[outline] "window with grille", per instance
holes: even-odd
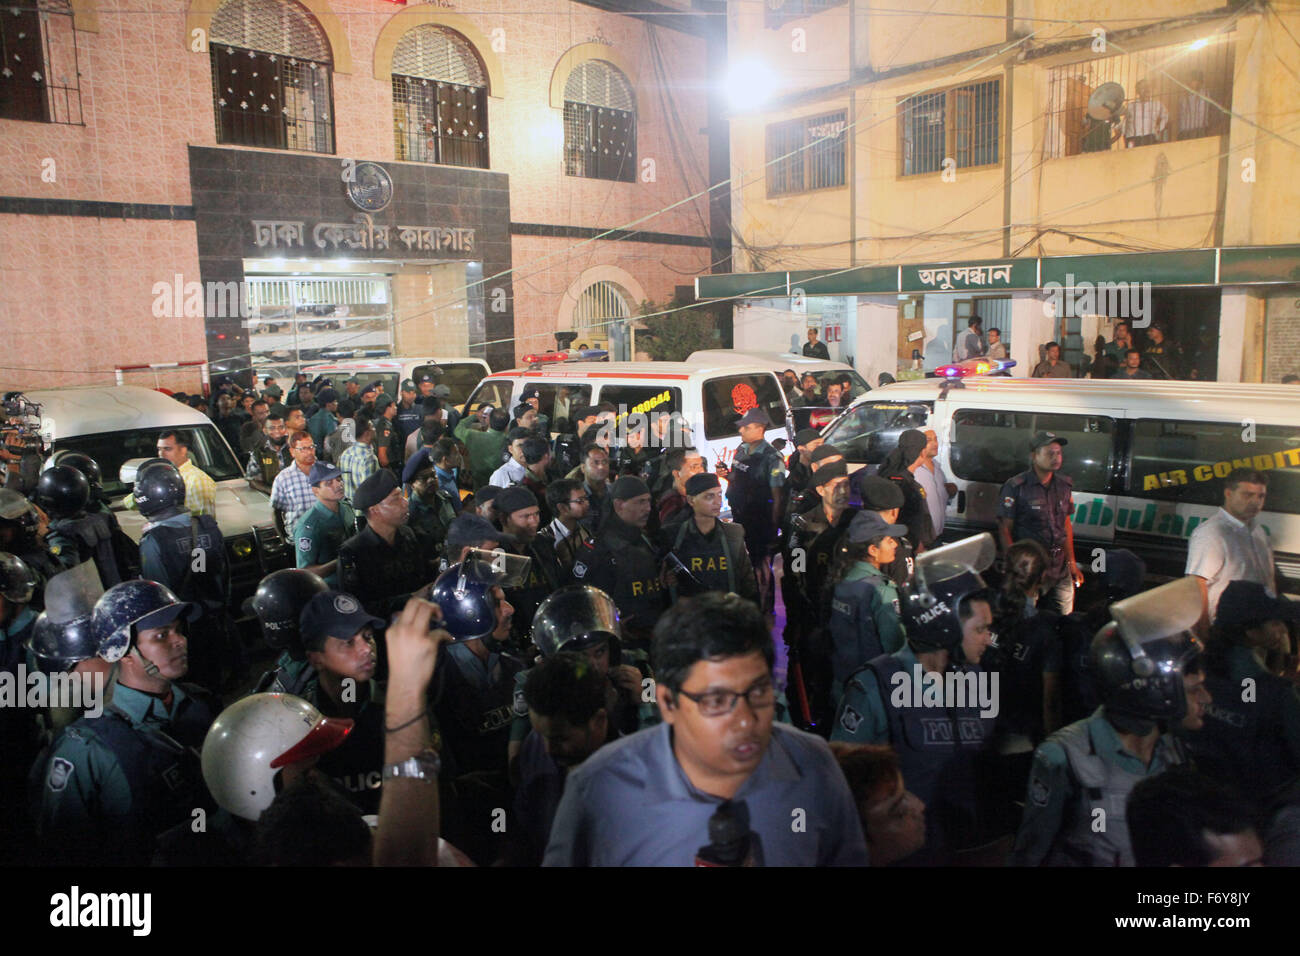
[[[774,29],[780,28],[790,21],[808,17],[828,9],[845,4],[848,0],[765,0],[765,27]]]
[[[773,196],[841,186],[845,185],[846,147],[846,111],[842,111],[770,125],[766,131],[767,195]]]
[[[566,82],[564,96],[565,169],[568,176],[635,182],[636,126],[635,99],[630,85],[622,73],[608,64],[593,60],[581,64],[571,72]]]
[[[452,30],[432,25],[422,25],[405,34],[393,52],[392,73],[396,157],[403,160],[488,169],[487,87],[486,72],[469,42]]]
[[[83,125],[79,84],[79,65],[72,11],[68,0],[40,0],[30,6],[0,8],[0,118],[74,125]]]
[[[1231,105],[1235,47],[1231,38],[1221,37],[1085,61],[1053,68],[1048,73],[1049,92],[1045,147],[1049,158],[1128,148],[1227,133]]]
[[[334,152],[332,89],[332,56],[325,33],[307,11],[292,0],[227,0],[212,18],[210,48],[218,143],[329,153]]]
[[[945,158],[952,158],[958,168],[992,165],[999,161],[1000,124],[1000,78],[942,91],[915,95],[901,99],[899,105],[901,176],[940,172]]]

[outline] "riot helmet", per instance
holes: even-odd
[[[990,534],[983,533],[926,552],[916,558],[913,578],[902,590],[900,597],[900,615],[910,647],[917,652],[948,650],[959,655],[963,637],[963,626],[959,611],[962,601],[979,596],[986,596],[986,585],[980,573],[992,563],[997,548]]]
[[[1133,732],[1148,733],[1157,722],[1179,722],[1188,714],[1183,674],[1199,670],[1202,645],[1189,631],[1201,617],[1202,599],[1199,582],[1187,576],[1113,604],[1110,609],[1113,620],[1101,628],[1093,639],[1091,650],[1093,670],[1109,717],[1127,720]]]
[[[431,599],[440,607],[443,616],[442,625],[458,642],[488,638],[497,627],[497,603],[492,594],[493,588],[500,585],[504,576],[487,562],[467,559],[464,563],[451,566],[438,577],[431,590]]]
[[[192,622],[200,613],[199,605],[182,601],[168,588],[156,582],[140,579],[119,583],[106,591],[95,604],[93,612],[93,625],[99,656],[111,663],[118,661],[127,654],[134,644],[139,630],[163,627],[183,615]]]
[[[90,485],[86,478],[79,470],[67,465],[55,465],[42,473],[37,483],[36,498],[53,518],[70,518],[83,511],[90,500]]]
[[[305,660],[305,650],[301,642],[299,623],[302,610],[314,595],[329,590],[326,582],[310,571],[286,568],[272,572],[263,578],[250,602],[252,612],[257,616],[266,642],[272,649],[286,651],[296,660]]]
[[[29,604],[32,598],[38,582],[35,574],[21,558],[7,552],[0,552],[0,595],[7,601],[14,604]]]
[[[532,622],[531,639],[544,657],[549,658],[562,651],[582,651],[603,641],[608,641],[610,666],[617,666],[620,654],[620,630],[618,609],[612,599],[603,591],[592,586],[575,584],[563,587],[550,594],[538,607]]]
[[[186,494],[184,481],[175,465],[162,459],[142,465],[137,473],[133,489],[133,494],[136,505],[141,514],[148,518],[163,518],[180,512],[184,505]]]
[[[88,561],[53,576],[47,583],[44,592],[45,610],[38,616],[25,647],[34,656],[42,672],[55,673],[70,671],[79,662],[97,656],[98,646],[92,619],[95,604],[104,591],[94,562]]]
[[[87,481],[93,494],[101,489],[102,483],[102,470],[96,460],[84,453],[71,450],[63,450],[55,454],[52,459],[52,464],[58,466],[66,466],[75,469],[83,474]]]
[[[211,725],[202,747],[201,764],[204,781],[217,804],[233,815],[245,820],[256,821],[275,798],[277,791],[276,778],[281,768],[330,751],[342,744],[353,728],[352,719],[325,718],[311,703],[295,696],[276,693],[259,693],[243,698],[225,709]]]

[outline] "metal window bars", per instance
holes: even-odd
[[[847,110],[833,112],[767,126],[766,156],[767,166],[767,193],[768,197],[841,186],[846,183]]]
[[[620,71],[603,61],[589,60],[577,66],[566,80],[564,96],[565,175],[630,182],[636,179],[636,117],[634,92]]]
[[[71,125],[84,125],[80,87],[79,53],[76,41],[73,12],[68,0],[39,0],[34,7],[0,7],[0,118]]]
[[[488,169],[487,74],[470,43],[452,30],[425,24],[407,32],[394,50],[393,61],[394,134],[398,159]]]
[[[901,176],[940,172],[945,159],[952,158],[959,169],[997,164],[1000,156],[1000,79],[993,79],[938,92],[914,95],[900,99],[900,156]]]
[[[1227,133],[1232,95],[1235,43],[1231,37],[1221,36],[1082,61],[1051,68],[1048,72],[1048,107],[1045,132],[1045,155],[1050,158],[1128,148]],[[1222,110],[1184,88],[1190,87],[1222,106]],[[1106,84],[1118,84],[1118,88],[1101,89]],[[1089,111],[1090,99],[1094,104],[1094,116]]]

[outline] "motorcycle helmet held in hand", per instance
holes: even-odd
[[[439,606],[442,613],[441,627],[446,630],[458,641],[467,641],[489,637],[498,627],[497,603],[492,594],[492,589],[500,585],[503,576],[487,562],[468,560],[460,564],[451,566],[438,577],[431,588],[430,599]]]

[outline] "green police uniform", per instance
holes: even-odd
[[[59,531],[52,528],[47,534],[45,540],[46,548],[63,570],[69,570],[77,566],[80,562],[80,550],[75,540]]]
[[[388,468],[397,472],[399,476],[403,459],[403,445],[398,439],[398,434],[395,429],[392,422],[381,414],[374,421],[374,447],[378,458],[380,449],[388,448]]]
[[[301,568],[329,563],[337,558],[341,544],[356,532],[356,514],[349,502],[341,501],[337,512],[332,511],[318,500],[299,520],[294,531],[296,567]],[[323,578],[332,587],[337,587],[337,573]]]
[[[197,752],[220,707],[217,701],[199,687],[172,683],[172,704],[168,710],[161,699],[121,684],[115,685],[112,700],[100,717],[82,717],[62,733],[33,768],[34,812],[44,853],[61,864],[147,865],[156,835],[179,822],[191,820],[195,808],[213,809],[201,775]]]
[[[507,437],[505,432],[490,429],[486,431],[471,428],[472,418],[465,418],[457,426],[454,433],[456,438],[465,444],[468,452],[468,465],[473,477],[476,489],[487,485],[492,472],[500,465]]]
[[[1126,798],[1138,781],[1185,762],[1181,745],[1169,734],[1159,737],[1149,766],[1125,749],[1114,726],[1106,719],[1104,704],[1092,715],[1053,734],[1035,750],[1023,817],[1010,859],[1011,865],[1133,865],[1125,814]],[[1096,824],[1104,819],[1104,829]]]

